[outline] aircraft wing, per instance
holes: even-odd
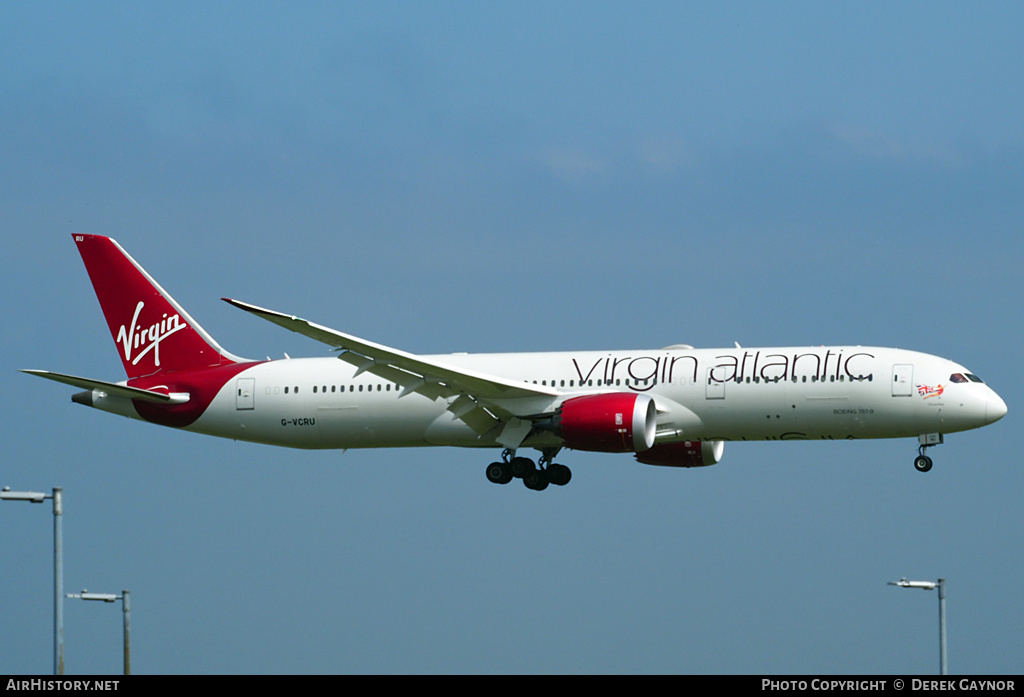
[[[300,318],[224,297],[225,302],[295,332],[322,342],[342,351],[339,358],[357,367],[356,375],[366,372],[403,386],[400,397],[415,392],[433,399],[455,398],[448,408],[456,418],[461,419],[482,436],[501,426],[504,434],[497,439],[504,444],[521,442],[529,432],[527,419],[551,410],[562,394],[556,390],[459,368],[346,334]]]

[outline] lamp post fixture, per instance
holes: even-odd
[[[124,675],[131,675],[130,648],[130,590],[123,590],[121,595],[101,593],[91,593],[84,589],[78,594],[69,593],[65,597],[72,598],[112,603],[119,599],[122,600],[123,622],[123,639]]]
[[[946,639],[945,594],[945,578],[940,578],[936,581],[909,581],[904,577],[900,581],[887,583],[891,585],[906,588],[916,588],[928,590],[938,589],[939,609],[940,675],[948,675]]]
[[[0,500],[9,501],[27,501],[33,503],[41,503],[46,499],[53,499],[54,531],[54,675],[64,675],[64,668],[63,578],[62,527],[62,487],[54,487],[52,495],[39,492],[25,492],[11,491],[9,487],[4,487],[0,492]]]

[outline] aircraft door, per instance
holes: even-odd
[[[725,382],[721,375],[715,375],[715,368],[708,368],[706,375],[706,399],[725,399]]]
[[[913,395],[913,364],[894,364],[892,374],[892,396],[896,397],[909,396]]]
[[[254,384],[255,382],[254,378],[238,378],[236,388],[236,406],[237,410],[250,410],[254,409],[254,395],[255,391]]]

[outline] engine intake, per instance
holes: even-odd
[[[635,456],[638,462],[651,465],[674,467],[702,467],[716,464],[721,460],[724,450],[724,441],[716,440],[709,441],[688,441],[659,444]]]
[[[578,450],[601,452],[644,452],[654,445],[657,413],[654,401],[649,395],[629,393],[611,393],[609,394],[587,395],[568,399],[562,404],[555,419],[555,430],[563,440],[566,447]]]

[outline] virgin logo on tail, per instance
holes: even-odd
[[[140,359],[152,350],[155,366],[160,367],[159,343],[175,332],[189,327],[181,319],[177,313],[171,316],[164,314],[160,322],[145,328],[137,322],[145,304],[142,300],[138,302],[129,329],[124,324],[120,327],[116,340],[122,345],[125,361],[131,361],[131,365],[137,365]],[[142,349],[133,357],[133,350]]]

